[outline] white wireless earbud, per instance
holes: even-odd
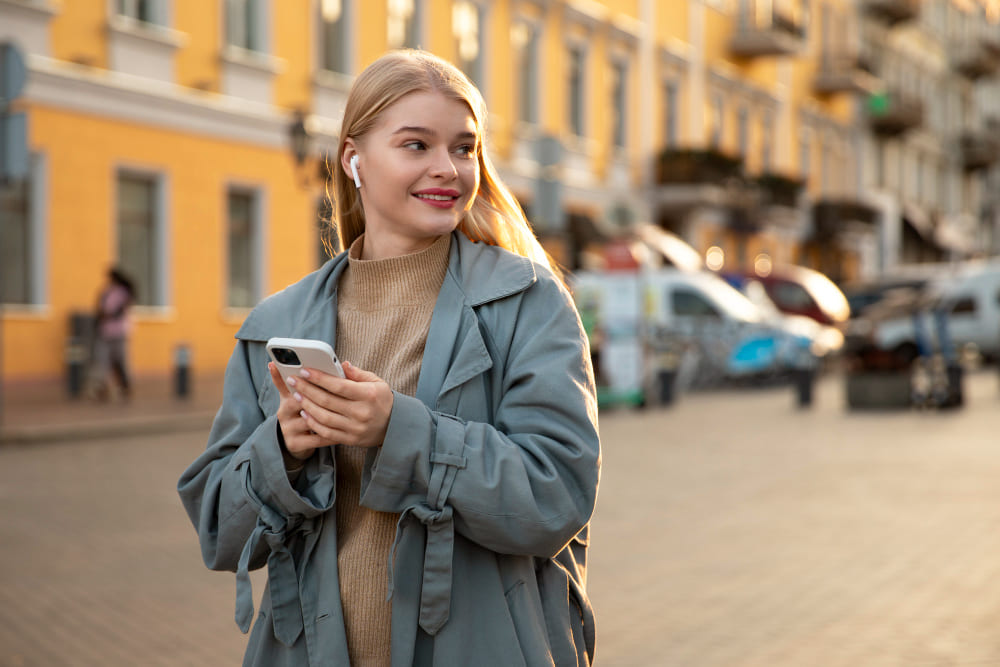
[[[358,162],[359,158],[357,154],[351,157],[349,162],[355,184],[358,189],[362,188],[361,187],[361,182],[358,171]]]

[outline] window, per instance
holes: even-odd
[[[975,298],[971,297],[963,297],[957,300],[956,300],[950,311],[952,315],[962,315],[975,316],[977,310]]]
[[[259,243],[260,239],[258,219],[258,198],[255,192],[249,190],[233,189],[228,194],[228,273],[227,306],[234,308],[251,308],[259,299]]]
[[[707,301],[703,295],[693,290],[687,289],[676,289],[673,293],[673,314],[680,316],[706,317],[718,319],[722,319],[721,314]]]
[[[812,133],[807,129],[803,129],[800,133],[799,138],[800,142],[799,149],[799,158],[800,172],[804,179],[808,179],[811,173],[811,159],[812,161],[811,149]]]
[[[738,154],[746,160],[749,148],[749,109],[745,106],[741,106],[738,111],[737,120],[737,130]]]
[[[32,196],[32,178],[25,178],[0,188],[0,303],[29,305],[40,301],[35,278],[35,269],[33,265],[38,235],[34,221],[36,204]]]
[[[457,62],[460,68],[476,86],[482,89],[484,48],[483,39],[483,11],[480,5],[469,0],[458,0],[452,6],[452,28],[456,46]]]
[[[626,61],[619,61],[611,62],[612,88],[612,97],[611,101],[613,118],[612,134],[613,146],[621,148],[625,148],[627,140],[627,117],[628,113],[627,102],[627,85],[628,67]]]
[[[324,70],[346,74],[350,72],[349,53],[349,37],[347,9],[346,5],[350,0],[321,0],[320,9],[320,17],[322,28],[323,49],[322,54],[322,66]]]
[[[117,263],[124,273],[132,278],[136,288],[136,301],[137,305],[152,306],[164,305],[162,273],[164,264],[162,254],[160,211],[160,187],[157,177],[130,173],[120,173],[118,177],[117,210]]]
[[[772,144],[774,140],[773,136],[774,122],[772,113],[766,112],[762,118],[761,123],[761,170],[766,173],[771,171],[772,165]]]
[[[568,50],[568,88],[567,92],[568,98],[569,125],[572,132],[578,136],[584,136],[585,132],[584,111],[584,79],[585,55],[583,47],[578,45],[571,45]]]
[[[518,89],[518,117],[521,122],[533,124],[538,123],[538,32],[535,26],[526,22],[520,21],[513,24],[511,31],[511,39],[515,54],[516,69],[518,77],[517,83]]]
[[[673,147],[677,145],[678,139],[679,88],[677,81],[668,81],[664,87],[664,142],[667,147]]]
[[[129,18],[140,22],[161,25],[165,25],[165,8],[163,0],[117,0],[117,13],[121,16]]]
[[[421,48],[421,0],[388,0],[388,41],[390,48]]]
[[[710,124],[709,139],[709,145],[714,149],[720,149],[724,134],[724,123],[725,101],[722,93],[716,93],[712,98],[709,120]]]
[[[266,31],[265,0],[226,0],[227,41],[229,45],[246,50],[262,53],[266,53]]]
[[[814,306],[814,300],[807,290],[801,286],[794,283],[779,282],[774,284],[770,291],[770,295],[777,306],[780,308],[791,311],[799,311],[810,308]]]

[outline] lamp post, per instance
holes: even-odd
[[[297,171],[303,166],[308,158],[311,138],[306,127],[306,114],[301,110],[296,110],[293,121],[289,127],[289,135],[292,153]],[[307,175],[303,180],[303,186],[308,186],[309,179]]]

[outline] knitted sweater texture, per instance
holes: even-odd
[[[411,396],[415,393],[432,312],[447,269],[451,236],[446,234],[425,250],[413,254],[379,260],[361,260],[364,236],[353,243],[348,256],[349,265],[339,283],[336,352],[338,357],[361,369],[375,373],[399,393]],[[340,586],[345,625],[352,667],[387,667],[390,663],[390,639],[391,605],[387,600],[387,561],[395,533],[397,514],[374,511],[359,505],[361,477],[366,448],[337,446],[335,450],[337,476],[335,509],[336,513]]]

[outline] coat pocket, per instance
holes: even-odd
[[[554,559],[544,559],[537,568],[538,586],[544,618],[543,624],[547,631],[556,667],[587,667],[591,665],[593,649],[593,619],[588,603],[580,598],[580,594],[566,569]]]
[[[519,581],[505,593],[505,598],[523,656],[527,667],[551,667],[560,663],[553,661],[546,631],[546,624],[537,590],[533,582]]]

